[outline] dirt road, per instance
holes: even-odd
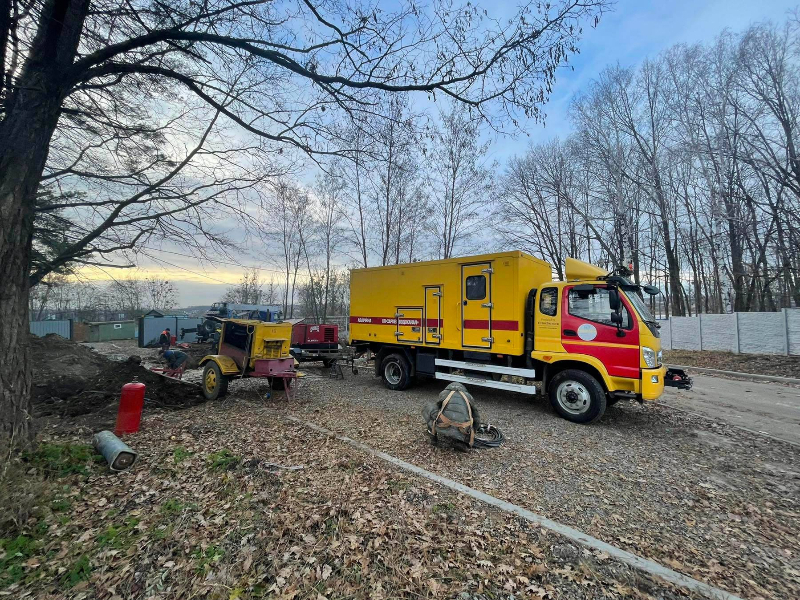
[[[780,439],[800,444],[800,388],[768,383],[760,383],[733,380],[690,373],[694,381],[694,387],[690,392],[668,388],[660,401],[665,404],[715,418],[731,424],[768,434]]]

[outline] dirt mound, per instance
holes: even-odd
[[[112,403],[118,402],[122,385],[136,380],[146,385],[146,405],[170,408],[182,408],[196,404],[203,400],[199,387],[164,377],[141,366],[138,357],[132,356],[123,361],[111,360],[82,345],[72,342],[54,334],[41,337],[31,336],[30,342],[33,370],[32,400],[36,417],[57,415],[73,417],[98,411]]]

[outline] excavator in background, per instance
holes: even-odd
[[[232,303],[224,302],[214,302],[204,316],[204,321],[194,329],[181,329],[181,340],[186,333],[196,333],[198,341],[204,342],[217,336],[221,328],[221,322],[226,319],[234,319],[253,320],[265,322],[277,322],[282,320],[282,307],[278,305],[265,305]]]

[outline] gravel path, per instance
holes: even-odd
[[[426,381],[405,392],[391,392],[366,368],[342,382],[328,379],[324,370],[308,367],[294,414],[342,433],[418,465],[524,507],[681,572],[743,596],[753,598],[800,598],[800,450],[655,404],[619,403],[595,426],[575,425],[557,417],[545,402],[503,392],[472,390],[484,416],[503,430],[508,440],[502,448],[464,453],[430,445],[420,414],[422,404],[441,390],[442,382]],[[249,381],[232,386],[231,395],[248,395]]]

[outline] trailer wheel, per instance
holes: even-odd
[[[398,354],[394,353],[387,356],[381,363],[381,374],[385,386],[392,390],[404,390],[409,386],[411,381],[410,368],[406,358]]]
[[[548,391],[551,404],[562,417],[570,421],[578,423],[590,423],[600,418],[606,410],[606,394],[601,384],[591,375],[583,371],[575,369],[567,369],[557,374],[549,383]]]
[[[223,375],[219,366],[215,362],[211,361],[206,364],[203,373],[203,395],[208,400],[215,400],[227,394],[229,380],[227,376]]]
[[[335,361],[335,359],[324,359],[322,360],[324,368],[330,368],[333,364]]]

